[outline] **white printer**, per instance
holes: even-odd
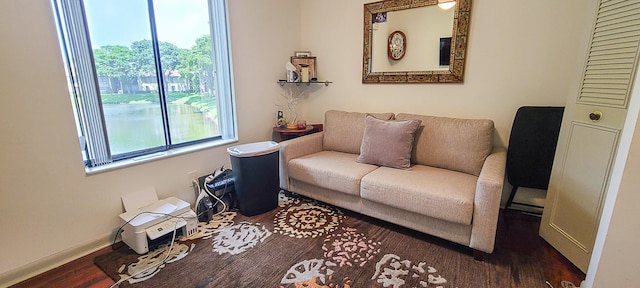
[[[169,197],[164,199],[158,200],[155,189],[151,188],[137,193],[122,196],[122,200],[125,207],[125,213],[120,214],[120,218],[123,222],[121,235],[122,241],[139,254],[143,254],[148,252],[169,241],[173,238],[173,232],[176,231],[176,239],[182,236],[190,236],[197,233],[197,227],[198,223],[197,216],[190,207],[189,203],[175,197]]]

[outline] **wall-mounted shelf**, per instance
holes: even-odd
[[[323,85],[328,86],[333,82],[327,81],[319,81],[301,82],[288,82],[284,80],[278,80],[277,83],[281,86],[285,86],[286,84],[290,84],[294,85],[299,86],[302,84],[309,86],[312,84],[325,84]]]

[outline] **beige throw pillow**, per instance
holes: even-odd
[[[365,128],[359,156],[356,162],[377,165],[395,168],[410,168],[411,152],[413,145],[415,131],[420,127],[421,120],[405,120],[401,121],[387,120],[381,120],[367,114],[365,121]]]

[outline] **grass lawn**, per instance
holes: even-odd
[[[213,117],[217,116],[217,102],[214,96],[206,95],[208,94],[192,93],[170,92],[167,96],[167,102],[177,104],[187,104],[198,108],[201,112],[206,113]],[[103,104],[134,104],[157,103],[159,102],[159,95],[156,93],[141,93],[137,94],[101,94]]]

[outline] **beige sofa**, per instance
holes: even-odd
[[[362,113],[329,110],[325,114],[324,131],[285,141],[280,143],[280,187],[292,192],[458,243],[473,248],[475,256],[493,252],[499,210],[505,172],[506,152],[504,148],[497,148],[492,145],[494,125],[492,120],[459,119],[421,115],[384,113],[371,114],[374,118]],[[395,138],[409,140],[409,161],[405,167],[393,168],[363,159],[365,149],[368,154],[377,147],[379,155],[366,156],[372,158],[389,156],[391,150],[406,144],[394,142]],[[402,130],[396,127],[397,122],[405,126],[417,126],[417,130],[399,136],[393,131]],[[390,135],[380,137],[380,131]]]

